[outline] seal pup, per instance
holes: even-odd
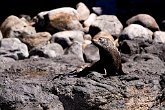
[[[100,73],[105,73],[106,75],[104,76],[110,76],[121,75],[125,75],[125,74],[122,69],[121,59],[120,52],[119,52],[117,47],[116,46],[115,41],[112,36],[109,33],[103,32],[102,31],[100,32],[93,37],[92,42],[95,46],[99,48],[100,60],[99,60],[96,62],[90,65],[88,65],[82,69],[81,70],[83,71],[78,72],[77,75],[78,77],[85,76],[90,72],[88,71],[96,71]]]

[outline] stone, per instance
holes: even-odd
[[[1,25],[0,29],[1,29],[2,34],[4,38],[17,38],[21,36],[23,34],[31,35],[32,34],[36,33],[36,32],[35,28],[30,25],[29,23],[24,20],[17,17],[18,16],[11,15],[9,16],[5,19]]]
[[[134,16],[127,20],[126,23],[127,25],[134,24],[139,24],[153,31],[158,31],[159,29],[160,31],[159,26],[154,18],[148,14],[138,14]]]
[[[64,50],[63,50],[62,46],[57,43],[51,43],[49,44],[48,44],[44,46],[34,47],[36,48],[30,49],[32,50],[28,53],[31,54],[28,56],[36,56],[48,58],[55,58],[56,57],[64,54]]]
[[[75,41],[70,45],[70,47],[65,50],[64,54],[66,55],[71,54],[76,56],[80,61],[84,62],[83,54],[82,43]]]
[[[0,50],[0,56],[14,58],[12,59],[18,60],[27,58],[29,55],[28,49],[26,45],[23,43],[17,38],[5,38],[1,40],[0,43],[1,43]]]
[[[122,23],[120,22],[118,18],[114,15],[101,15],[97,17],[95,21],[91,24],[91,26],[96,27],[97,27],[102,31],[108,32],[110,34],[115,37],[119,37],[120,33],[121,34],[123,27]]]
[[[43,32],[44,30],[49,32],[53,34],[56,32],[68,30],[82,30],[82,26],[80,22],[79,21],[79,16],[78,12],[74,9],[69,7],[62,7],[64,8],[59,8],[51,10],[47,12],[47,11],[42,13],[41,11],[38,15],[38,16],[35,17],[36,21],[35,26],[36,27],[40,28]]]
[[[153,37],[153,41],[157,42],[158,43],[165,43],[165,32],[161,31],[156,31],[155,33],[154,31]]]
[[[93,13],[92,12],[86,20],[85,20],[83,24],[85,25],[83,26],[90,27],[91,24],[96,20],[97,16],[97,15]]]
[[[80,2],[76,5],[77,11],[79,14],[79,20],[82,21],[86,20],[88,18],[90,14],[90,10],[88,8],[84,3]]]
[[[79,41],[77,42],[83,43],[84,42],[83,35],[84,37],[84,32],[80,31],[77,31],[73,30],[71,31],[63,31],[53,34],[51,41],[51,42],[55,42],[61,44],[64,49],[68,47],[70,47],[70,45],[75,41]]]
[[[100,60],[99,49],[95,46],[92,44],[90,44],[86,46],[83,50],[84,58],[85,62],[89,63],[93,63],[99,60]]]
[[[137,38],[144,38],[144,39],[152,41],[152,37],[153,33],[152,31],[138,24],[130,24],[129,26],[125,27],[123,31],[122,31],[120,36],[119,39],[121,40],[125,40],[126,39],[131,40]]]
[[[0,30],[0,41],[3,37],[2,32]]]
[[[33,34],[29,35],[25,35],[27,34],[21,36],[20,39],[21,41],[28,45],[29,50],[30,49],[34,47],[36,47],[40,45],[46,45],[49,41],[51,38],[52,37],[50,33],[46,32],[40,32]]]

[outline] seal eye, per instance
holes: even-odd
[[[105,39],[103,38],[99,38],[99,42],[102,43],[106,42],[105,41]]]

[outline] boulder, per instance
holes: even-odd
[[[11,15],[9,16],[5,19],[1,25],[0,29],[1,29],[2,34],[4,38],[17,38],[21,36],[23,34],[32,35],[30,34],[35,34],[36,32],[35,28],[30,25],[29,23],[24,20],[17,17],[18,16]]]
[[[126,23],[127,25],[134,24],[139,24],[153,31],[158,31],[159,29],[160,31],[159,26],[154,18],[148,14],[138,14],[134,16],[127,20]]]
[[[44,45],[48,43],[51,38],[52,37],[50,33],[46,32],[40,32],[33,34],[29,35],[25,35],[27,34],[21,36],[20,39],[20,40],[26,44],[27,44],[28,48],[30,49],[34,47],[36,47],[40,45]]]
[[[76,5],[77,11],[79,14],[79,20],[82,21],[86,20],[88,18],[90,14],[90,10],[88,8],[84,3],[80,2]]]
[[[28,53],[31,54],[28,56],[36,56],[48,58],[55,58],[56,57],[64,54],[64,50],[63,50],[62,46],[57,43],[51,43],[49,44],[48,44],[44,46],[34,47],[36,48],[30,49],[32,50]]]
[[[96,46],[92,44],[88,44],[83,50],[84,58],[85,62],[90,63],[96,62],[96,61],[100,60],[99,50]]]
[[[137,38],[145,38],[147,40],[152,40],[152,38],[153,32],[150,30],[138,24],[132,24],[130,25],[126,27],[125,27],[120,36],[119,39],[120,40],[128,39],[129,40]]]
[[[96,14],[92,13],[91,13],[88,18],[83,22],[85,23],[83,23],[85,27],[90,27],[91,24],[96,20],[97,16]]]
[[[0,56],[14,58],[12,59],[18,60],[27,58],[29,55],[28,49],[26,45],[23,43],[17,38],[5,38],[1,40],[0,43],[1,43],[0,50]]]
[[[156,42],[161,43],[165,43],[165,32],[161,31],[157,31],[155,32],[154,32],[153,36],[153,40]]]
[[[3,37],[2,32],[0,30],[0,41]]]
[[[70,46],[74,41],[79,41],[77,42],[83,43],[84,42],[83,35],[84,37],[84,32],[80,31],[77,31],[73,30],[71,31],[64,31],[53,34],[51,41],[51,42],[55,42],[61,44],[64,49]]]
[[[92,25],[90,26],[97,27],[102,31],[108,32],[110,34],[115,37],[119,37],[120,33],[122,32],[123,26],[119,20],[115,15],[101,15],[97,17],[95,21],[91,24]]]
[[[36,23],[34,24],[36,28],[37,27],[42,31],[47,31],[53,34],[56,32],[60,31],[69,30],[82,30],[82,26],[80,22],[79,21],[79,16],[78,12],[74,9],[69,7],[62,7],[64,8],[59,8],[44,12],[40,12],[35,18]]]
[[[74,56],[78,58],[76,59],[78,59],[83,62],[84,62],[83,54],[82,43],[75,41],[70,45],[70,47],[66,49],[64,54],[66,55],[71,54],[72,55],[76,55]]]

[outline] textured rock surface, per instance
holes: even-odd
[[[16,60],[24,59],[28,57],[29,55],[27,46],[18,39],[16,38],[4,38],[6,39],[2,39],[0,43],[1,43],[0,50],[0,56],[8,57],[12,58]]]
[[[152,38],[153,32],[150,30],[138,24],[132,24],[124,28],[124,30],[122,31],[119,39],[125,40],[123,39],[131,39],[129,40],[133,39],[140,38],[145,38],[147,40],[152,40]]]
[[[79,66],[83,64],[79,59],[73,56],[65,55],[57,57],[53,59],[38,58],[34,59],[28,59],[20,61],[4,60],[3,65],[0,65],[0,94],[0,107],[2,110],[17,109],[33,109],[44,110],[45,108],[49,109],[68,110],[88,110],[114,110],[118,109],[127,110],[136,110],[143,109],[141,110],[156,109],[164,109],[164,82],[165,84],[164,75],[165,69],[164,62],[159,56],[151,53],[146,54],[142,53],[137,54],[135,53],[131,55],[122,53],[123,63],[123,70],[128,74],[123,76],[112,76],[108,78],[104,78],[102,74],[92,71],[85,77],[77,78],[68,74]],[[146,40],[143,44],[147,44]],[[163,47],[159,50],[165,49]]]
[[[97,27],[102,31],[108,32],[112,35],[116,37],[118,37],[120,34],[123,28],[123,26],[117,17],[118,16],[110,15],[101,15],[97,17],[96,20],[90,25]]]

